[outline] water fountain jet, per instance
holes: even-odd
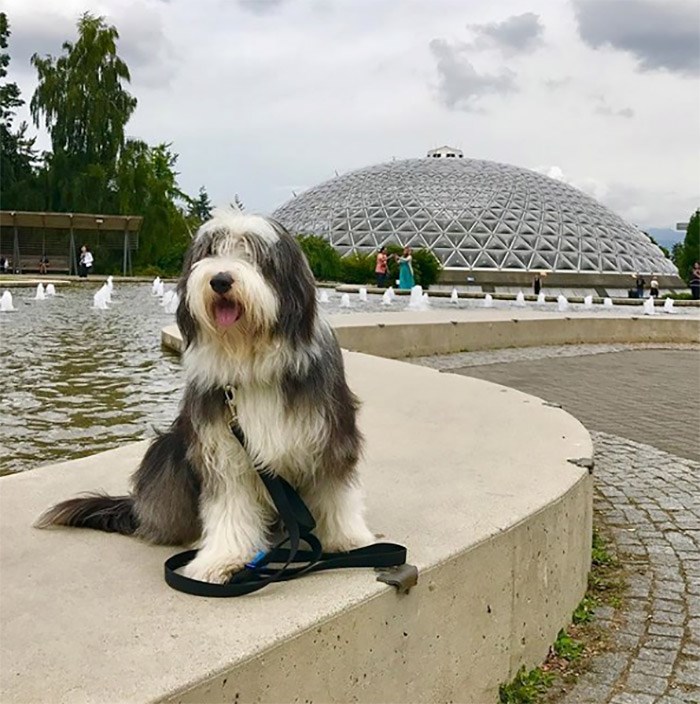
[[[16,310],[13,305],[12,293],[6,289],[0,298],[0,312],[12,312]]]

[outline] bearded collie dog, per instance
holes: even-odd
[[[283,477],[298,490],[317,522],[316,534],[327,551],[346,551],[375,541],[363,518],[363,506],[356,468],[363,440],[356,423],[358,400],[347,386],[340,348],[330,324],[318,314],[313,275],[296,241],[278,222],[258,216],[215,210],[212,219],[201,226],[188,249],[178,287],[177,322],[183,337],[186,386],[176,421],[151,443],[131,481],[131,494],[115,497],[95,493],[65,501],[48,510],[38,521],[37,527],[75,526],[134,535],[151,543],[198,546],[199,552],[183,571],[189,578],[223,584],[257,554],[271,546],[276,513],[254,465]],[[243,447],[231,431],[232,412],[226,392],[235,397],[235,413],[245,439]]]

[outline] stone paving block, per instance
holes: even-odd
[[[665,662],[658,660],[637,659],[632,664],[630,668],[630,673],[646,675],[657,677],[667,678],[671,675],[673,668],[673,662]]]
[[[678,649],[667,650],[663,650],[643,645],[637,653],[637,659],[650,660],[671,663],[675,662],[678,654]]]
[[[663,623],[658,623],[653,621],[649,624],[648,631],[649,635],[662,635],[680,638],[683,636],[684,630],[683,626],[670,625]]]
[[[695,687],[700,688],[700,661],[696,660],[686,659],[679,662],[674,672],[674,680],[679,683]]]
[[[655,595],[652,601],[652,609],[655,611],[676,612],[684,609],[686,602],[685,598],[677,598],[671,599],[659,597]]]
[[[680,639],[668,636],[656,635],[649,635],[644,642],[645,647],[663,650],[676,651],[680,648]]]
[[[630,673],[624,685],[626,691],[633,693],[643,693],[653,695],[659,695],[664,693],[668,686],[668,680],[664,677],[659,677],[634,673]]]
[[[685,621],[685,615],[684,611],[676,611],[672,612],[666,611],[657,611],[652,614],[652,622],[669,624],[670,625],[682,625]]]

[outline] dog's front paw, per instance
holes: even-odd
[[[324,551],[329,552],[345,552],[374,543],[376,539],[374,535],[369,529],[364,526],[359,526],[353,531],[327,531],[324,537],[319,536],[322,541]]]
[[[228,582],[232,575],[244,568],[246,560],[241,558],[226,557],[226,558],[203,555],[199,555],[185,566],[182,571],[183,575],[191,579],[218,584],[223,584]]]

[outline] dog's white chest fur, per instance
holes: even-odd
[[[235,405],[238,422],[245,435],[247,453],[242,451],[229,426],[232,416],[226,407],[222,422],[197,430],[203,450],[203,457],[209,471],[217,475],[239,475],[243,472],[252,471],[252,463],[269,468],[295,484],[301,484],[310,479],[316,471],[319,457],[324,445],[326,431],[323,417],[316,408],[287,408],[279,387],[266,385],[257,385],[235,390]],[[222,389],[222,407],[224,397]]]

